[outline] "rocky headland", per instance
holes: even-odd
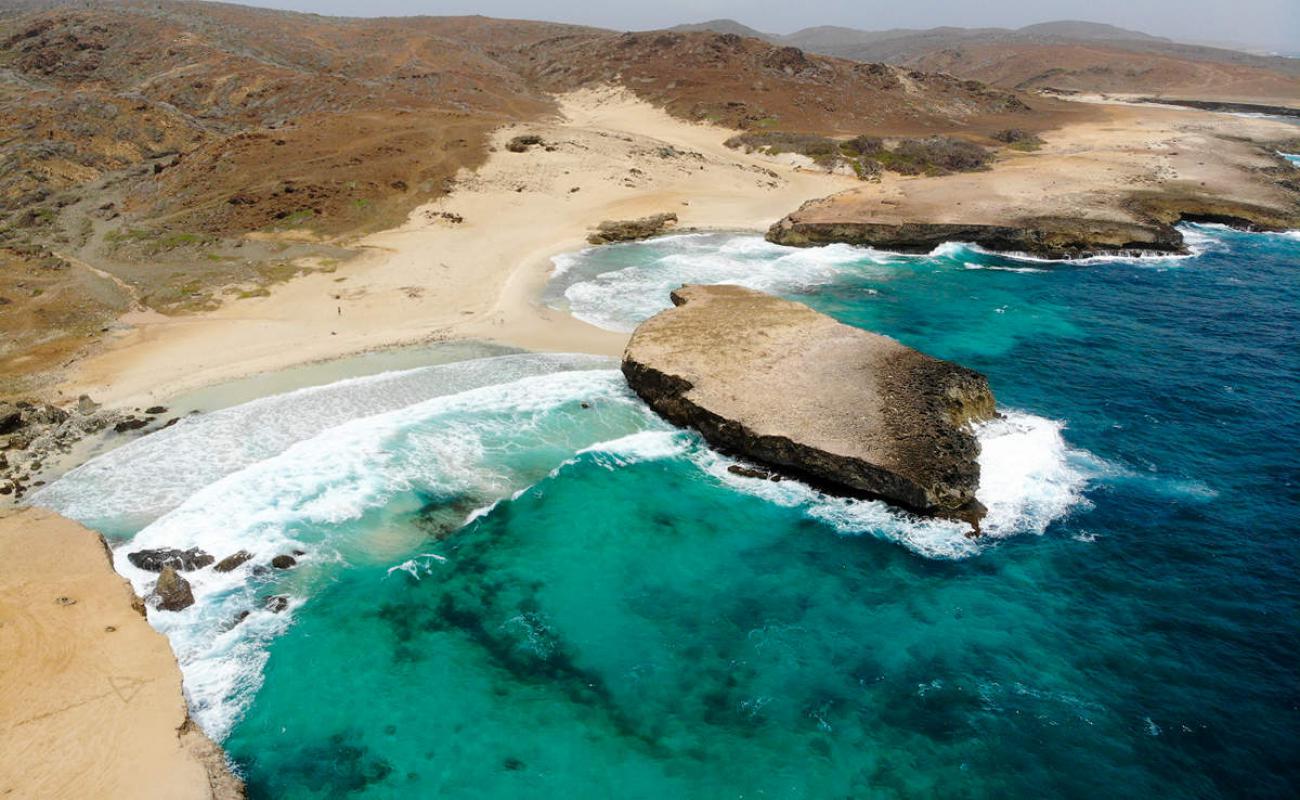
[[[977,528],[985,510],[975,497],[979,482],[979,445],[969,425],[995,416],[995,402],[985,377],[969,369],[920,353],[889,338],[844,325],[805,306],[740,287],[690,285],[671,294],[675,307],[644,322],[633,334],[623,358],[622,369],[632,389],[669,422],[698,429],[713,446],[841,494],[881,499],[919,514],[964,519]]]
[[[1177,225],[1182,222],[1218,223],[1249,230],[1285,230],[1300,227],[1300,189],[1294,168],[1276,154],[1294,145],[1293,127],[1274,120],[1245,120],[1170,109],[1094,106],[1107,119],[1078,123],[1063,138],[1049,131],[1030,149],[1003,148],[986,170],[945,175],[895,176],[806,203],[768,228],[768,240],[793,247],[845,243],[901,252],[929,252],[944,242],[959,241],[1002,252],[1016,252],[1055,259],[1147,253],[1183,253],[1187,248]]]
[[[1097,220],[1039,217],[1002,225],[949,223],[845,221],[825,221],[796,212],[772,225],[765,237],[771,242],[791,246],[805,246],[845,243],[905,253],[927,253],[943,243],[954,241],[970,243],[993,251],[1029,253],[1039,257],[1058,259],[1085,257],[1102,253],[1135,254],[1150,252],[1183,252],[1183,237],[1170,225]]]
[[[664,212],[641,218],[629,220],[607,220],[600,223],[595,231],[587,237],[588,244],[596,245],[644,239],[663,233],[676,225],[679,216],[672,212]]]

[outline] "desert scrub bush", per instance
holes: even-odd
[[[838,152],[838,143],[834,139],[814,134],[807,134],[778,131],[748,131],[727,139],[725,145],[733,149],[743,148],[748,151],[762,151],[770,154],[795,153],[811,157],[816,161],[819,157],[830,158]]]
[[[842,164],[850,166],[858,177],[864,180],[878,179],[884,168],[906,175],[937,175],[986,169],[992,155],[990,151],[976,144],[958,139],[937,136],[924,139],[904,139],[890,147],[879,137],[860,135],[843,141],[820,135],[774,131],[749,131],[729,138],[724,144],[734,149],[742,148],[749,152],[760,151],[770,154],[797,153],[808,157],[824,168],[833,169]]]
[[[518,153],[526,152],[530,147],[543,144],[543,140],[541,136],[534,134],[525,134],[513,137],[505,146],[508,151]]]
[[[1008,145],[1011,149],[1028,152],[1039,149],[1044,142],[1041,138],[1034,134],[1019,128],[1009,128],[994,133],[990,138]]]
[[[990,150],[973,143],[948,137],[935,136],[924,139],[908,139],[900,141],[892,150],[886,150],[875,156],[885,168],[906,175],[940,175],[986,169],[991,158]]]
[[[875,156],[885,150],[884,140],[870,136],[864,134],[840,143],[840,148],[846,155],[859,156]]]
[[[871,167],[860,165],[857,159],[861,152],[853,143],[858,140],[841,141],[821,135],[775,131],[749,131],[729,138],[724,144],[733,149],[743,149],[747,152],[759,151],[772,155],[795,153],[808,157],[816,164],[830,171],[843,163],[848,163],[857,175],[873,174]]]
[[[301,208],[293,211],[283,211],[277,212],[274,216],[276,221],[272,226],[281,229],[291,228],[307,224],[316,217],[316,211],[311,208]]]

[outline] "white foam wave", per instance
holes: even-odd
[[[1020,273],[1046,273],[1050,270],[1032,267],[1015,267],[965,262],[964,267],[970,270],[979,270],[1002,271]]]
[[[926,254],[904,254],[842,244],[797,249],[774,244],[754,235],[689,234],[656,239],[651,242],[609,245],[554,257],[554,301],[559,302],[559,287],[563,287],[562,304],[574,317],[608,330],[630,332],[638,323],[671,306],[670,292],[685,283],[734,284],[774,294],[796,294],[835,282],[848,274],[888,280],[897,265],[931,261],[937,265],[960,264],[967,269],[1027,273],[1048,272],[1040,265],[1078,265],[1123,264],[1164,268],[1224,246],[1208,226],[1181,226],[1188,253],[1152,252],[1067,259],[1051,259],[1024,253],[990,251],[971,243],[945,242]],[[571,274],[595,258],[615,267],[586,278]],[[625,267],[624,251],[632,263]]]
[[[255,555],[246,565],[224,574],[208,569],[187,573],[197,602],[182,612],[149,611],[150,622],[169,637],[181,666],[194,717],[209,734],[222,739],[260,685],[266,645],[289,624],[294,605],[284,612],[256,611],[233,629],[229,626],[239,611],[261,607],[260,595],[273,589],[298,597],[310,597],[314,583],[348,561],[348,552],[365,551],[368,543],[346,540],[367,527],[345,525],[387,505],[396,495],[413,490],[449,497],[497,498],[533,481],[591,440],[602,414],[627,418],[611,427],[636,430],[650,423],[648,410],[629,392],[616,369],[556,372],[439,397],[401,409],[345,422],[209,484],[141,531],[115,555],[115,565],[141,595],[149,593],[157,576],[131,566],[125,552],[158,547],[199,548],[219,558],[242,549]],[[579,440],[569,444],[564,433],[552,430],[556,410],[573,405]],[[287,573],[260,569],[273,555],[301,549],[300,566]],[[531,467],[521,468],[511,462],[522,453]],[[528,441],[541,450],[530,458]]]
[[[677,430],[650,430],[630,434],[615,440],[599,443],[579,451],[578,455],[593,454],[597,463],[608,469],[614,469],[636,463],[674,457],[685,454],[690,446],[689,435]]]
[[[601,368],[612,362],[596,356],[525,354],[502,356],[373,375],[263,398],[238,406],[182,419],[178,424],[132,442],[74,469],[62,479],[33,495],[32,501],[99,529],[116,533],[137,528],[175,507],[204,486],[348,420],[406,407],[424,400],[519,378],[564,370]]]
[[[710,451],[699,451],[693,457],[699,467],[730,487],[786,507],[796,507],[845,535],[871,534],[894,541],[925,557],[950,559],[972,556],[995,540],[1022,534],[1042,534],[1053,521],[1088,503],[1082,493],[1089,479],[1099,474],[1103,465],[1088,453],[1070,448],[1064,440],[1062,422],[1011,410],[1000,419],[978,426],[976,433],[981,445],[981,484],[977,495],[989,510],[982,524],[983,536],[977,539],[967,538],[967,525],[947,520],[920,519],[896,510],[882,502],[828,496],[801,482],[788,480],[778,482],[734,475],[726,470],[732,462]]]
[[[862,273],[909,257],[839,244],[813,248],[792,248],[775,245],[753,235],[731,236],[719,242],[717,236],[693,235],[654,240],[655,250],[636,264],[573,283],[565,289],[563,297],[571,315],[604,329],[629,332],[641,321],[671,306],[670,292],[685,283],[733,284],[780,295],[830,283],[847,271]],[[556,261],[557,275],[571,271],[591,251],[585,251]]]

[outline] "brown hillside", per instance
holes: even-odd
[[[684,118],[711,121],[737,128],[776,128],[793,131],[832,133],[908,133],[970,127],[1035,124],[1031,109],[1018,94],[941,74],[930,74],[879,64],[868,64],[805,53],[799,49],[728,33],[666,31],[617,35],[587,35],[551,39],[523,49],[517,55],[524,73],[551,92],[595,84],[620,82],[642,97]]]
[[[1000,86],[1024,90],[1050,88],[1087,92],[1153,94],[1211,100],[1253,101],[1300,105],[1300,76],[1247,64],[1192,59],[1182,56],[1100,44],[1069,43],[1047,44],[988,43],[936,50],[908,59],[907,64],[917,69],[949,72]]]
[[[842,134],[1039,129],[1051,124],[1058,101],[1035,97],[1032,110],[1020,94],[950,77],[821,56],[734,35],[665,33],[623,34],[575,26],[477,17],[344,19],[227,5],[164,0],[62,4],[34,0],[0,15],[0,255],[10,265],[0,283],[0,355],[16,377],[38,347],[42,364],[64,359],[95,340],[115,314],[134,305],[171,312],[213,308],[227,296],[255,295],[305,269],[328,270],[351,254],[342,238],[396,224],[417,205],[448,191],[461,169],[483,163],[492,131],[504,124],[534,120],[557,110],[554,93],[602,83],[620,84],[679,116],[746,128]]]

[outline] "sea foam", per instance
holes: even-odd
[[[617,369],[568,370],[442,395],[387,412],[347,420],[212,481],[143,529],[115,553],[115,566],[142,596],[151,591],[157,575],[136,568],[126,559],[126,552],[158,547],[197,547],[220,558],[242,549],[255,554],[249,563],[226,574],[207,569],[188,573],[196,604],[180,612],[149,611],[150,623],[168,636],[180,664],[192,713],[204,730],[218,739],[224,737],[259,687],[268,644],[289,626],[294,610],[320,588],[332,572],[387,546],[383,524],[370,525],[369,515],[380,513],[397,496],[412,493],[454,501],[486,502],[528,485],[608,431],[638,431],[661,423],[630,393]],[[296,569],[270,572],[263,566],[273,555],[302,550]],[[267,594],[288,595],[289,609],[277,614],[263,608]],[[200,450],[178,455],[182,460],[202,458],[204,443],[185,438],[171,444]],[[69,485],[97,479],[100,472],[87,470],[63,478]],[[113,458],[117,470],[145,469],[145,461]],[[243,434],[256,437],[264,431],[250,427]],[[250,418],[233,408],[233,417]],[[252,612],[236,624],[240,612]]]
[[[529,376],[567,370],[609,367],[611,359],[582,355],[519,354],[473,360],[350,379],[259,399],[238,406],[184,418],[179,423],[122,446],[69,472],[66,477],[33,495],[33,501],[113,536],[133,531],[183,502],[193,493],[228,475],[351,419],[406,407],[424,400]]]
[[[774,244],[752,234],[688,234],[594,248],[555,257],[548,302],[597,327],[622,332],[631,332],[640,322],[671,306],[670,292],[686,283],[733,284],[784,296],[799,295],[851,278],[890,281],[899,267],[933,264],[936,269],[955,268],[1026,273],[1047,272],[1055,265],[1088,266],[1108,264],[1168,268],[1224,246],[1213,226],[1185,225],[1180,227],[1188,252],[1093,256],[1073,259],[1050,259],[1023,253],[997,253],[969,243],[949,242],[940,244],[927,254],[902,254],[840,243],[799,249]]]
[[[895,542],[924,557],[949,559],[970,557],[997,540],[1020,534],[1043,534],[1052,522],[1088,503],[1082,494],[1090,478],[1102,473],[1103,464],[1089,453],[1068,447],[1063,435],[1064,423],[1025,413],[1008,410],[1002,418],[977,426],[976,435],[981,445],[981,482],[976,496],[988,507],[980,538],[967,538],[967,525],[949,520],[923,519],[897,510],[882,502],[830,496],[798,481],[786,480],[778,482],[734,475],[726,469],[734,462],[711,451],[696,452],[694,459],[700,468],[728,486],[782,506],[796,507],[844,535],[873,535]]]

